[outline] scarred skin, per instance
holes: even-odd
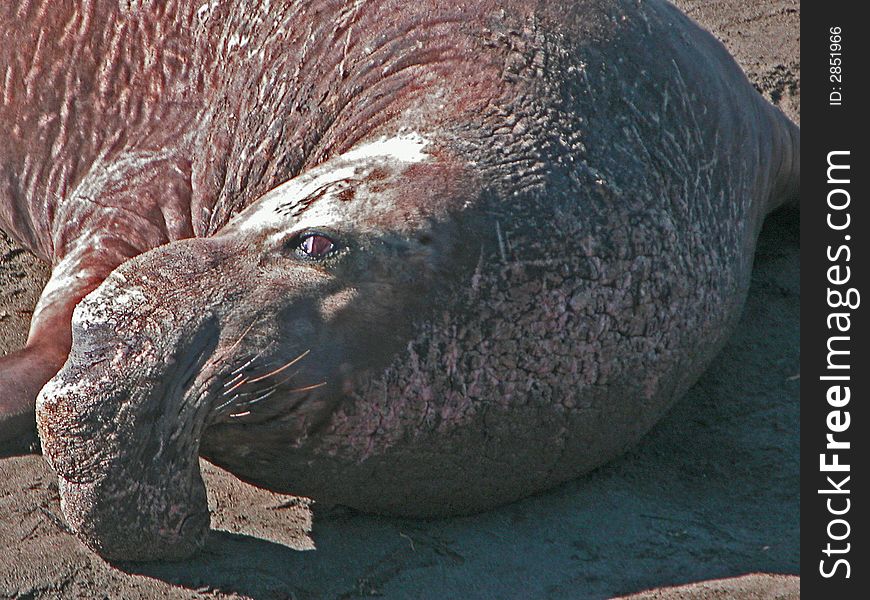
[[[34,399],[43,452],[59,476],[64,514],[83,542],[109,559],[181,558],[199,548],[209,527],[197,457],[201,454],[258,485],[378,512],[428,516],[476,511],[536,492],[596,467],[634,443],[695,380],[727,337],[746,295],[756,238],[765,214],[798,194],[799,130],[759,97],[719,43],[664,2],[521,2],[405,3],[371,0],[361,2],[9,3],[0,9],[0,129],[10,140],[0,147],[0,226],[53,265],[52,277],[35,313],[26,349],[0,360],[0,435],[13,436],[32,428]]]

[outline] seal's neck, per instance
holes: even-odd
[[[466,16],[440,8],[408,7],[398,12],[382,0],[338,4],[330,2],[284,3],[276,7],[264,2],[252,11],[228,12],[217,5],[207,20],[208,36],[218,47],[208,75],[213,96],[209,98],[193,166],[194,227],[197,236],[213,235],[233,216],[270,189],[365,142],[396,134],[399,130],[432,131],[439,123],[456,121],[456,115],[473,104],[472,95],[484,102],[484,82],[498,81],[498,76],[485,70]]]

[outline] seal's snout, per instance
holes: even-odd
[[[220,330],[207,302],[218,300],[209,295],[201,305],[194,305],[190,288],[209,275],[210,263],[201,254],[212,249],[196,242],[176,248],[166,247],[142,259],[157,267],[149,274],[138,264],[139,275],[122,267],[79,305],[73,319],[73,348],[63,369],[42,390],[37,401],[37,422],[45,456],[59,476],[62,511],[71,527],[83,542],[107,560],[180,560],[195,553],[204,543],[209,527],[207,501],[198,461],[200,440],[209,412],[202,370],[218,343]],[[166,276],[168,268],[185,270],[186,278]]]
[[[38,401],[37,418],[45,456],[59,476],[62,511],[70,526],[84,543],[107,560],[169,560],[185,558],[198,550],[206,539],[209,523],[205,490],[199,470],[196,450],[184,444],[174,447],[164,439],[159,429],[142,425],[136,421],[150,416],[145,412],[130,416],[131,410],[142,406],[148,399],[119,398],[118,390],[112,390],[112,379],[106,376],[88,377],[75,363],[69,365],[43,389]]]
[[[196,553],[203,545],[207,537],[210,521],[205,502],[205,490],[200,478],[195,485],[183,487],[184,498],[177,498],[182,502],[169,506],[160,489],[127,481],[127,489],[118,490],[113,483],[80,484],[68,482],[61,478],[62,509],[70,525],[82,541],[106,560],[141,561],[186,559]]]

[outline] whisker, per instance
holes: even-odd
[[[306,350],[291,360],[281,366],[266,373],[250,379],[244,375],[244,370],[256,361],[275,342],[270,342],[266,347],[262,349],[254,356],[231,372],[232,377],[222,385],[225,389],[222,393],[223,397],[232,396],[212,410],[218,414],[230,407],[241,408],[246,408],[263,401],[275,394],[281,387],[298,375],[298,370],[269,385],[265,389],[238,392],[240,388],[266,380],[280,374],[299,362],[310,353],[310,349]],[[324,382],[288,390],[288,393],[297,393],[309,391],[326,385],[325,380]],[[228,416],[236,418],[250,414],[251,410],[245,410],[241,412],[233,412]],[[233,345],[230,350],[234,349],[241,341],[253,325],[251,325]],[[246,400],[241,399],[247,396],[254,396]]]
[[[299,388],[288,390],[288,393],[297,392],[301,392],[308,391],[319,388],[326,385],[328,383],[325,381],[319,383]]]
[[[244,385],[248,382],[247,378],[243,377],[240,381],[224,392],[224,396],[231,393]]]
[[[238,346],[253,327],[256,321],[252,321],[251,323],[240,336],[233,345],[228,348],[224,354],[224,356],[230,355]]]
[[[224,383],[223,387],[225,388],[232,385],[236,384],[240,379],[244,378],[244,373],[240,373],[234,377],[226,382]],[[224,394],[228,393],[225,390]]]
[[[274,341],[272,341],[263,348],[255,355],[249,360],[245,363],[236,369],[230,372],[231,375],[236,375],[250,365],[266,351],[270,348]]]
[[[262,393],[256,397],[250,400],[248,400],[243,403],[245,406],[249,406],[264,400],[268,398],[274,394],[277,390],[277,387],[264,393]]]
[[[289,381],[299,373],[297,371],[264,389],[254,392],[241,392],[236,394],[231,398],[214,409],[217,413],[225,408],[233,404],[245,405],[253,402],[261,400],[265,398],[259,398],[255,400],[246,400],[239,402],[239,398],[256,393],[260,395],[265,394],[271,395],[282,385]],[[225,396],[248,382],[244,380],[235,385],[224,393]]]
[[[224,409],[234,404],[239,397],[238,394],[228,400],[215,408],[213,413],[218,414]]]
[[[240,373],[251,364],[259,357],[261,353],[254,356],[245,363],[230,373],[231,375],[235,375]]]
[[[244,406],[247,408],[272,396],[277,391],[280,384],[287,380],[281,382],[270,387],[251,399],[240,402],[240,406]],[[325,381],[317,384],[289,390],[289,392],[302,392],[321,387],[327,383]],[[249,414],[251,410],[248,410],[245,414]],[[242,412],[237,415],[241,416]]]
[[[303,358],[310,353],[310,349],[305,351],[298,356],[281,367],[270,372],[253,379],[249,380],[249,383],[255,383],[261,381],[277,374],[283,371],[291,366],[295,364]]]
[[[274,383],[266,388],[256,393],[261,393],[275,390],[282,385],[294,378],[298,373],[298,371],[293,371],[295,372],[287,376],[279,381]],[[239,395],[249,395],[254,392],[244,392]]]

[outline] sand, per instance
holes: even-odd
[[[0,598],[360,598],[601,598],[637,594],[634,598],[799,598],[799,312],[799,216],[792,210],[770,218],[760,240],[750,294],[739,329],[700,382],[632,452],[598,471],[545,493],[481,515],[435,521],[398,520],[358,514],[339,507],[312,506],[307,500],[269,493],[250,487],[212,466],[205,466],[214,530],[204,553],[190,562],[145,565],[109,565],[82,547],[60,518],[56,481],[40,456],[26,452],[0,459]],[[727,0],[723,2],[680,0],[677,4],[722,39],[759,89],[797,123],[800,111],[799,3],[782,0]],[[49,269],[0,234],[0,355],[23,345],[30,315]]]

